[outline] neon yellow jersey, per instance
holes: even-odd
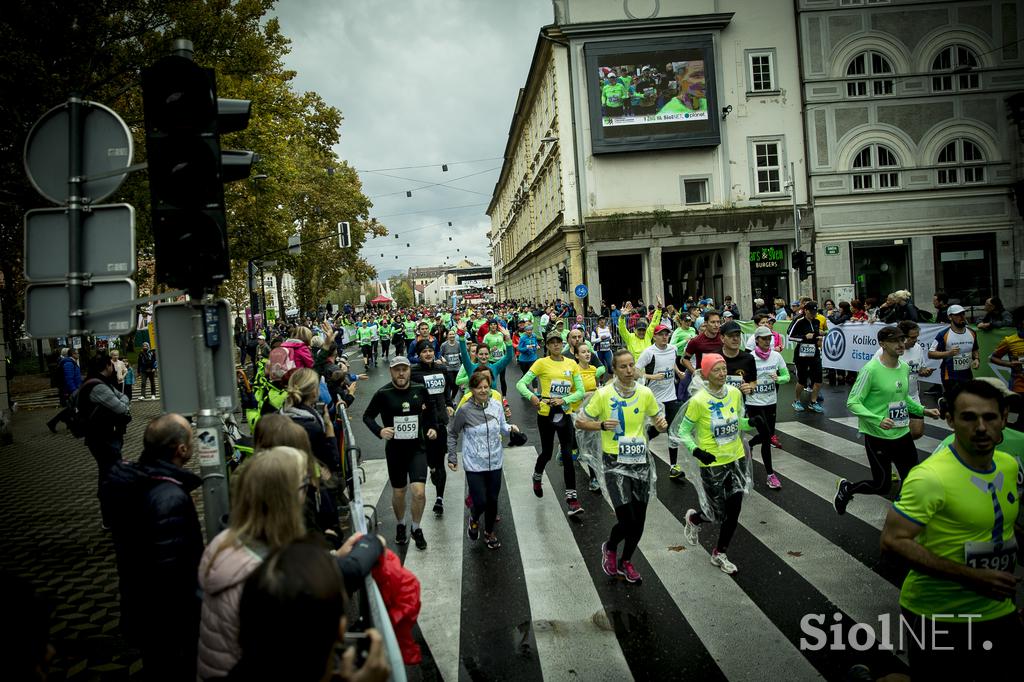
[[[598,386],[597,380],[606,373],[606,368],[602,365],[595,366],[590,364],[586,368],[580,367],[580,373],[583,385],[584,395],[579,401],[574,402],[569,405],[569,412],[574,412],[581,405],[586,393],[594,392]]]
[[[688,400],[685,417],[694,424],[693,434],[698,448],[716,456],[716,461],[709,465],[701,464],[701,466],[718,466],[740,459],[745,455],[740,434],[740,421],[744,416],[743,397],[739,389],[726,385],[726,396],[720,399],[713,396],[704,388]]]
[[[646,439],[646,418],[656,416],[661,408],[650,389],[645,386],[636,386],[636,392],[629,398],[622,398],[612,385],[606,385],[596,391],[584,411],[590,417],[598,421],[618,419],[620,426],[614,431],[601,431],[602,451],[614,459],[618,456],[619,446],[618,442],[620,437]]]
[[[584,394],[582,377],[577,363],[573,360],[562,356],[560,360],[553,360],[549,357],[543,357],[534,362],[526,373],[517,384],[517,389],[525,398],[530,398],[533,394],[529,387],[534,378],[539,379],[540,389],[540,397],[545,398],[559,397],[569,404],[580,401]],[[547,416],[550,412],[550,405],[542,402],[538,407],[538,415]]]
[[[996,450],[990,471],[984,472],[969,468],[958,456],[953,446],[942,446],[926,460],[911,470],[893,507],[900,515],[925,528],[916,538],[920,544],[934,554],[957,563],[1013,572],[1013,557],[1017,550],[1008,550],[1008,541],[1014,540],[1014,522],[1020,509],[1016,483],[1019,470],[1018,460],[1003,452]],[[997,600],[989,599],[952,581],[929,576],[912,568],[903,584],[900,595],[900,606],[918,615],[953,614],[935,619],[958,622],[971,619],[958,616],[973,614],[972,620],[987,621],[1013,613],[1015,609],[1013,599]]]
[[[471,393],[467,390],[456,407],[456,410],[466,403],[471,397]],[[491,392],[491,397],[501,403],[503,402],[503,397],[500,391],[492,389]]]

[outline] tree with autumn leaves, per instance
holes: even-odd
[[[259,155],[250,178],[224,186],[233,275],[220,292],[241,307],[247,302],[247,260],[287,246],[288,234],[301,233],[304,242],[332,233],[340,220],[350,222],[353,248],[339,250],[335,240],[327,239],[304,247],[301,254],[275,258],[277,275],[286,267],[296,278],[300,309],[313,309],[344,280],[358,282],[373,279],[377,272],[357,254],[366,239],[387,233],[385,227],[368,216],[372,204],[363,193],[357,173],[332,150],[341,136],[342,111],[325,103],[317,93],[297,91],[292,82],[296,74],[282,66],[290,44],[271,15],[273,0],[91,0],[87,2],[38,0],[8,4],[0,17],[0,38],[5,46],[5,69],[0,70],[0,230],[3,309],[9,341],[17,337],[23,320],[23,218],[25,211],[48,205],[30,186],[22,165],[23,144],[32,125],[45,111],[65,101],[72,93],[110,106],[126,120],[135,140],[136,163],[145,160],[141,70],[167,54],[175,37],[192,40],[197,64],[216,69],[218,96],[252,100],[252,116],[247,129],[221,137],[222,148],[248,149]],[[147,174],[134,172],[107,202],[126,202],[135,206],[140,270],[135,277],[143,294],[159,288],[150,268],[153,247]]]

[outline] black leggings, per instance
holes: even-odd
[[[542,416],[538,414],[537,421],[541,444],[541,450],[535,466],[535,474],[542,474],[546,465],[552,458],[555,434],[557,433],[561,452],[564,480],[567,493],[576,489],[575,468],[571,453],[574,441],[574,428],[571,418],[559,411],[562,416],[558,424],[553,421],[553,415]]]
[[[437,438],[433,440],[426,440],[427,461],[430,479],[436,489],[436,496],[443,499],[447,477],[446,463],[447,445],[447,426],[440,423],[437,427]]]
[[[446,399],[456,404],[456,397],[459,392],[459,388],[456,382],[458,375],[458,370],[445,370],[446,386]]]
[[[715,548],[721,553],[725,553],[738,525],[738,520],[741,510],[743,493],[737,493],[727,498],[724,504],[724,516],[721,525],[718,542]],[[707,521],[699,510],[691,519],[695,523],[699,524]]]
[[[759,429],[758,434],[750,439],[749,443],[752,447],[760,443],[762,460],[768,475],[774,473],[771,456],[771,436],[775,434],[777,412],[776,405],[746,405],[747,416],[751,418],[758,415],[763,417],[767,425],[766,429]]]
[[[868,494],[887,495],[891,487],[891,466],[895,465],[900,477],[905,480],[910,470],[918,461],[916,446],[910,432],[896,439],[886,439],[864,434],[865,446],[873,479],[851,483],[847,489],[849,494]]]
[[[382,358],[387,359],[390,347],[390,340],[382,338],[380,342],[381,344]]]
[[[360,345],[362,355],[364,359],[364,363],[368,363],[370,359],[371,355],[371,345],[364,345]]]
[[[477,472],[466,472],[467,483],[472,501],[471,514],[474,521],[478,521],[482,513],[484,517],[484,529],[486,533],[492,533],[497,515],[498,502],[502,479],[502,469]]]
[[[615,508],[617,523],[612,527],[607,544],[607,549],[615,552],[618,544],[624,540],[623,550],[619,556],[622,561],[629,561],[638,545],[644,530],[648,503],[633,499],[628,503]]]
[[[507,395],[507,391],[506,374],[507,366],[500,371],[499,376],[498,374],[501,388],[501,393],[503,397]]]
[[[665,417],[670,427],[684,401],[676,400],[664,402]],[[678,448],[670,446],[668,449],[671,466],[677,465],[678,455]],[[652,426],[648,426],[647,435],[649,441],[657,437],[660,432]]]
[[[371,349],[374,366],[377,364],[378,351],[378,347],[379,341],[371,341]]]

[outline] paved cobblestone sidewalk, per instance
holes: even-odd
[[[51,434],[45,424],[55,410],[41,409],[16,412],[13,421],[14,444],[0,447],[0,536],[4,545],[0,557],[0,569],[28,578],[53,606],[51,640],[57,652],[51,680],[114,680],[139,679],[142,665],[137,651],[128,648],[119,630],[119,603],[115,557],[110,535],[101,529],[96,489],[96,463],[81,440],[71,437],[62,424],[57,435]],[[133,419],[126,434],[124,456],[135,460],[141,451],[143,432],[147,423],[161,412],[160,401],[132,402]],[[197,505],[202,501],[195,492]]]

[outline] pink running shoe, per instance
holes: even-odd
[[[642,578],[638,572],[630,561],[622,561],[617,570],[618,574],[624,576],[628,583],[635,584],[642,582]]]
[[[781,483],[775,473],[771,473],[767,478],[767,484],[769,488],[777,490],[781,488]]]
[[[770,439],[770,442],[773,447],[777,448],[781,448],[781,444],[779,440],[778,436],[773,434]]]
[[[606,575],[613,577],[617,576],[617,556],[616,552],[607,549],[607,544],[606,542],[601,545],[602,559],[602,567]]]

